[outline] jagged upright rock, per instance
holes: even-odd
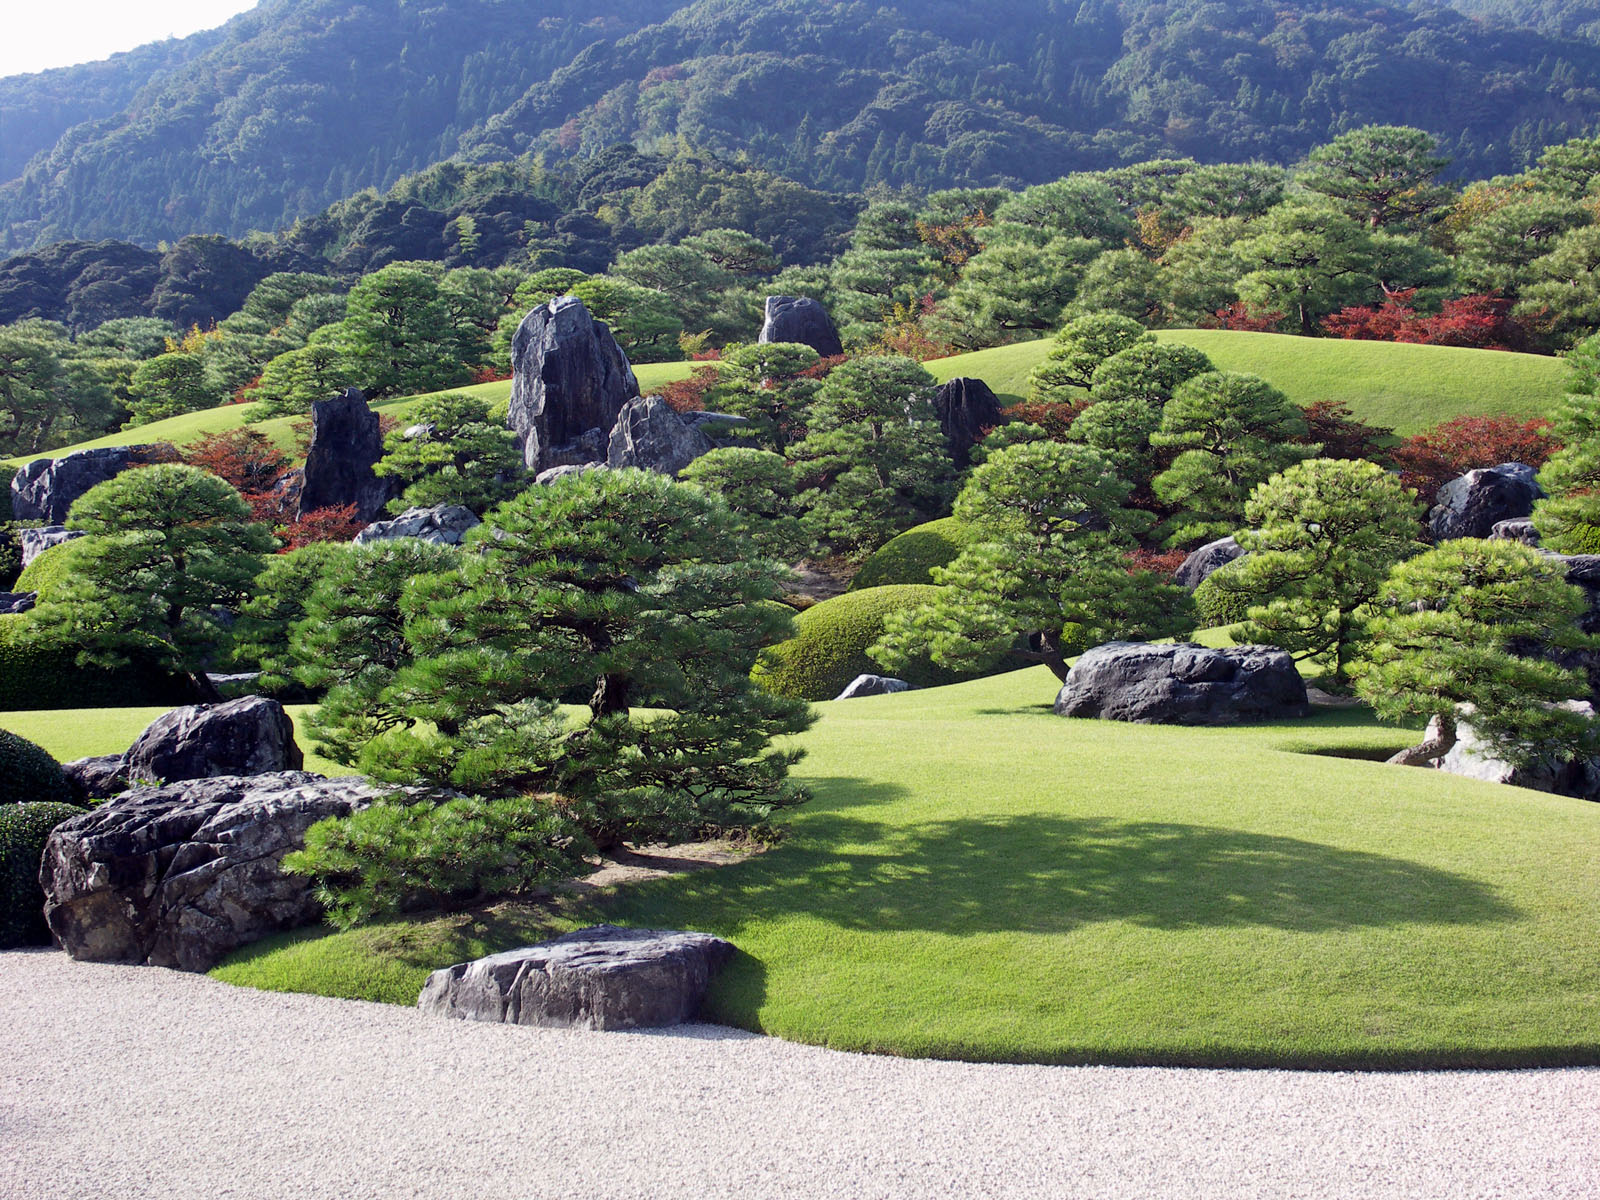
[[[357,520],[369,523],[381,514],[394,493],[392,481],[377,475],[373,468],[384,452],[378,415],[371,409],[362,390],[350,388],[337,397],[312,403],[312,431],[298,504],[299,517],[317,510],[355,504]]]
[[[768,296],[765,302],[764,322],[757,341],[764,343],[800,343],[811,347],[824,358],[833,357],[843,353],[843,346],[837,328],[824,307],[817,301],[808,297]]]
[[[650,396],[631,401],[621,409],[608,441],[607,465],[614,469],[633,467],[652,470],[674,477],[693,460],[713,449],[714,445],[705,433],[686,422],[659,396]]]
[[[563,295],[530,312],[520,324],[512,341],[513,386],[507,421],[517,435],[527,469],[536,474],[557,466],[606,461],[609,435],[624,404],[640,395],[637,381],[626,358],[604,322],[595,320],[578,298]]]
[[[1435,542],[1465,538],[1487,538],[1499,522],[1530,516],[1535,500],[1545,497],[1545,493],[1536,481],[1534,468],[1514,462],[1471,471],[1443,485],[1437,493],[1435,505],[1428,513],[1429,532]]]
[[[982,379],[957,377],[940,386],[933,395],[933,403],[952,458],[958,467],[965,468],[970,462],[972,449],[990,429],[1009,422],[998,397]]]
[[[39,521],[58,526],[65,521],[72,504],[93,487],[133,467],[176,460],[174,447],[165,443],[141,445],[84,450],[57,459],[41,458],[28,463],[16,472],[10,484],[13,519],[20,521]]]

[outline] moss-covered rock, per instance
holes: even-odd
[[[135,651],[126,666],[113,669],[79,666],[77,646],[39,635],[31,623],[31,614],[0,615],[0,711],[148,706],[190,703],[195,699],[189,682],[161,668],[153,645],[148,651]]]
[[[815,701],[833,699],[860,673],[883,673],[883,667],[867,655],[866,650],[882,636],[885,618],[892,612],[912,608],[931,600],[940,590],[930,585],[895,585],[852,591],[812,606],[795,619],[796,636],[764,652],[751,676],[759,685],[777,694]],[[917,687],[938,686],[969,678],[926,661],[895,674]]]
[[[57,802],[33,802],[0,807],[0,949],[31,945],[49,945],[51,938],[43,916],[44,897],[39,881],[40,866],[46,841],[54,827],[88,810],[70,804]]]
[[[930,584],[932,569],[952,562],[965,547],[967,540],[966,528],[953,517],[940,519],[911,528],[894,537],[866,560],[850,585],[852,591],[895,585]]]

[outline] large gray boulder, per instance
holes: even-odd
[[[41,458],[28,463],[16,472],[10,484],[13,519],[19,521],[41,521],[55,526],[65,522],[72,504],[93,487],[131,468],[176,459],[174,447],[164,443],[83,450],[57,459]]]
[[[372,523],[359,532],[353,540],[358,544],[369,544],[374,542],[408,537],[443,545],[460,545],[467,532],[482,523],[469,509],[459,505],[439,505],[434,507],[408,509],[392,519]]]
[[[320,819],[347,815],[379,794],[360,778],[329,779],[294,771],[250,777],[229,776],[133,790],[54,829],[46,845],[40,875],[48,927],[72,958],[84,961],[142,963],[206,972],[232,950],[276,932],[315,922],[322,915],[309,878],[282,873],[278,866],[286,852],[303,847],[306,830]]]
[[[837,328],[822,304],[809,297],[770,296],[765,299],[764,322],[758,338],[759,343],[797,343],[809,346],[824,358],[842,355],[843,347]]]
[[[735,953],[732,944],[703,933],[628,929],[602,925],[576,931],[545,943],[498,954],[431,973],[418,999],[419,1009],[442,1016],[522,1025],[607,1030],[670,1026],[695,1018],[711,979]]]
[[[1086,652],[1071,669],[1054,705],[1057,715],[1160,724],[1210,725],[1305,716],[1309,711],[1306,690],[1290,656],[1284,651],[1262,645],[1218,649],[1187,643],[1163,645],[1114,641]]]
[[[1546,496],[1535,477],[1534,468],[1520,463],[1505,463],[1497,466],[1470,471],[1442,486],[1428,515],[1429,532],[1435,542],[1464,538],[1487,538],[1499,522],[1530,516],[1535,501]]]
[[[364,523],[377,519],[394,494],[394,481],[377,475],[373,467],[384,454],[379,419],[360,389],[350,388],[337,397],[313,403],[311,411],[312,432],[298,498],[298,515],[302,517],[314,511],[354,504],[356,519]]]
[[[247,696],[236,700],[176,708],[153,721],[123,755],[124,776],[135,781],[171,782],[222,776],[248,776],[301,769],[304,755],[296,743],[291,719],[278,701],[258,696]]]
[[[1446,773],[1479,780],[1592,800],[1600,799],[1600,761],[1581,758],[1564,761],[1546,760],[1523,766],[1515,766],[1497,757],[1477,733],[1470,721],[1476,710],[1472,704],[1458,705],[1455,741],[1445,755],[1436,761],[1436,767]],[[1593,720],[1596,708],[1589,702],[1574,700],[1561,703],[1560,707],[1583,715]],[[1439,739],[1441,730],[1436,717],[1429,725],[1424,737],[1424,744]]]
[[[1175,581],[1193,592],[1207,577],[1221,567],[1242,557],[1247,553],[1231,535],[1203,545],[1190,553],[1174,574]]]
[[[63,763],[61,769],[80,800],[102,799],[120,794],[128,785],[122,754],[109,754],[82,758]]]
[[[579,299],[564,295],[530,312],[519,325],[512,342],[513,385],[507,424],[517,435],[527,469],[536,474],[557,466],[606,461],[609,435],[624,404],[640,395],[637,381],[625,356],[604,322],[595,320]]]
[[[1009,419],[997,396],[983,380],[957,376],[935,390],[932,400],[950,455],[958,467],[964,468],[970,464],[972,448],[993,428],[1007,423]]]
[[[21,551],[21,565],[25,568],[47,550],[64,543],[85,536],[84,531],[70,530],[58,524],[42,527],[21,529],[18,534]]]
[[[649,396],[634,400],[623,406],[609,435],[607,465],[613,469],[632,467],[652,470],[674,477],[693,460],[713,449],[714,445],[707,435],[685,421],[659,396]]]

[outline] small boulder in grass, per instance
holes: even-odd
[[[543,943],[501,953],[432,972],[417,1001],[420,1010],[452,1018],[533,1026],[612,1030],[671,1026],[696,1019],[711,979],[735,955],[733,944],[705,933],[631,929],[599,924]]]
[[[896,678],[870,674],[863,674],[856,677],[835,699],[840,700],[898,693],[911,690],[911,685],[906,681]]]

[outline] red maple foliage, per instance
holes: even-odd
[[[1542,466],[1561,444],[1550,435],[1550,423],[1542,418],[1521,422],[1509,417],[1462,417],[1439,425],[1423,433],[1407,438],[1388,455],[1400,469],[1402,483],[1415,489],[1421,499],[1430,503],[1441,485],[1466,472],[1507,462],[1519,462],[1535,467]]]
[[[1322,446],[1321,457],[1341,459],[1380,459],[1393,434],[1391,429],[1366,424],[1354,418],[1352,410],[1344,403],[1332,400],[1315,402],[1304,409],[1308,432],[1299,442],[1303,444],[1317,444]]]
[[[204,435],[183,452],[184,462],[220,476],[243,494],[266,492],[273,488],[289,465],[289,458],[264,434],[252,428],[239,428]]]
[[[719,381],[718,369],[712,366],[694,367],[689,378],[671,382],[660,388],[659,393],[669,406],[680,413],[706,410],[706,397]]]
[[[1088,400],[1078,400],[1067,403],[1035,401],[1021,401],[1004,409],[1010,420],[1029,423],[1042,427],[1052,440],[1067,441],[1068,431],[1075,420],[1088,406]]]
[[[335,541],[348,542],[366,525],[356,518],[356,504],[319,509],[277,527],[274,532],[284,544],[283,553],[314,543]]]
[[[1175,574],[1188,556],[1188,552],[1183,550],[1160,551],[1146,548],[1137,548],[1126,553],[1130,574],[1142,570],[1147,570],[1170,576]]]
[[[482,366],[473,370],[470,375],[471,383],[476,385],[508,380],[512,378],[512,372],[508,369],[503,369],[491,366]]]
[[[1200,320],[1200,327],[1253,332],[1267,332],[1276,329],[1286,314],[1278,311],[1253,312],[1240,302],[1234,302],[1217,310],[1209,317]]]
[[[1367,340],[1505,350],[1525,349],[1530,341],[1527,329],[1510,316],[1511,302],[1495,295],[1477,294],[1446,301],[1437,315],[1419,314],[1412,305],[1416,288],[1387,291],[1381,305],[1348,307],[1326,318],[1325,328],[1340,339]]]

